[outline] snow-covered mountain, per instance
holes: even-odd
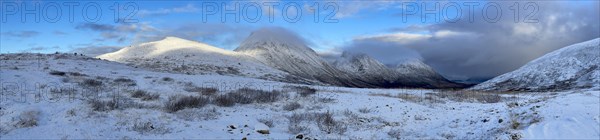
[[[537,91],[560,90],[564,90],[586,88],[600,88],[600,70],[599,66],[600,60],[600,38],[568,46],[552,52],[530,62],[516,70],[502,75],[480,84],[472,88],[476,90],[489,90],[512,91]]]
[[[272,67],[289,73],[298,76],[308,79],[312,79],[320,81],[324,83],[340,86],[361,87],[377,87],[354,77],[344,72],[337,69],[324,60],[313,50],[309,48],[301,38],[284,29],[278,28],[263,28],[254,32],[236,49],[234,51],[246,54],[255,58],[261,62]]]
[[[432,68],[418,59],[406,59],[405,61],[401,62],[395,66],[389,67],[385,65],[373,58],[365,54],[358,54],[345,52],[337,59],[331,60],[331,63],[337,68],[343,71],[370,83],[384,87],[415,87],[438,88],[448,88],[461,87],[462,85],[451,82],[446,79],[433,70]]]
[[[404,85],[415,87],[440,88],[461,88],[465,86],[465,85],[452,82],[447,79],[438,73],[432,68],[419,59],[405,59],[405,60],[396,65],[394,68],[395,71],[400,78],[395,82]]]
[[[165,39],[153,42],[145,43],[135,46],[126,47],[118,51],[98,56],[100,58],[129,64],[138,67],[146,68],[158,71],[189,74],[210,74],[233,75],[264,79],[283,81],[281,80],[291,80],[290,82],[304,81],[303,80],[290,75],[285,72],[269,67],[259,62],[252,57],[239,53],[212,46],[202,43],[174,37],[166,37]]]
[[[388,81],[390,80],[394,80],[394,77],[390,77],[390,75],[395,75],[394,71],[378,61],[371,57],[365,54],[354,54],[346,52],[343,52],[341,56],[337,59],[330,62],[337,68],[345,72],[350,73],[361,76],[367,77],[371,77],[381,79]]]
[[[319,56],[315,51],[308,47],[303,39],[284,29],[278,28],[263,28],[252,33],[235,51],[243,53],[253,57],[259,61],[274,68],[284,71],[297,76],[320,81],[324,83],[340,86],[359,87],[381,87],[388,88],[409,87],[432,88],[439,88],[460,87],[461,85],[450,82],[438,74],[425,64],[419,61],[407,61],[398,65],[396,69],[392,69],[372,58],[364,54],[355,54],[345,53],[340,58],[328,61]]]
[[[357,78],[379,87],[384,87],[388,88],[393,87],[397,87],[397,85],[392,85],[394,84],[390,82],[397,79],[393,70],[388,68],[388,67],[369,56],[364,54],[352,54],[345,52],[338,58],[330,61],[333,66],[338,69]]]
[[[303,39],[286,30],[279,28],[264,28],[254,32],[234,51],[225,50],[202,43],[174,37],[167,37],[163,40],[127,47],[115,52],[97,56],[100,58],[158,71],[164,72],[190,74],[209,74],[232,75],[295,83],[326,84],[350,87],[381,87],[390,88],[407,87],[436,88],[459,87],[445,79],[428,66],[418,60],[414,61],[407,61],[398,65],[395,70],[366,55],[360,55],[348,54],[343,56],[338,61],[331,63],[326,61],[313,50],[307,46]]]

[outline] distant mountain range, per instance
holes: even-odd
[[[410,87],[433,88],[459,88],[465,85],[451,82],[436,72],[429,66],[418,59],[407,59],[404,61],[399,63],[395,66],[391,67],[385,65],[371,57],[365,54],[355,54],[344,52],[339,59],[330,60],[331,64],[335,66],[336,68],[352,75],[352,76],[369,82],[380,87],[392,88],[401,87]]]
[[[349,87],[382,88],[457,88],[465,86],[450,81],[441,76],[430,67],[417,59],[408,60],[393,67],[388,67],[367,55],[361,54],[344,54],[338,59],[328,62],[307,46],[302,39],[283,29],[275,28],[264,28],[254,32],[233,51],[225,50],[202,43],[182,39],[174,37],[168,37],[162,40],[124,48],[118,51],[98,56],[98,58],[110,60],[159,71],[193,74],[216,74],[241,76],[271,80],[297,83],[331,85]]]
[[[276,29],[262,29],[252,33],[234,52],[205,44],[174,37],[167,37],[162,40],[124,48],[118,51],[98,56],[100,58],[158,71],[192,74],[214,74],[240,76],[277,81],[296,83],[371,88],[461,88],[474,83],[456,83],[448,80],[418,59],[407,59],[394,66],[387,66],[365,54],[344,52],[341,56],[333,59],[324,59],[302,41],[290,33]],[[600,38],[568,46],[552,52],[532,61],[516,70],[486,81],[470,88],[474,90],[513,91],[545,91],[589,88],[600,89],[600,70],[599,66],[600,58]]]

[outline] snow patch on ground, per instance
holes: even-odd
[[[1,91],[0,114],[0,138],[5,139],[96,139],[100,138],[119,139],[139,138],[143,139],[162,138],[185,139],[293,139],[298,137],[324,139],[453,139],[580,138],[599,139],[599,118],[600,91],[587,91],[500,93],[414,89],[366,89],[292,84],[245,77],[207,74],[203,75],[192,75],[152,71],[123,64],[68,54],[1,54],[0,59]],[[237,103],[232,106],[219,105],[212,101],[241,88],[255,89],[269,93],[276,91],[279,96],[272,102]],[[211,102],[203,106],[190,107],[173,112],[166,111],[165,105],[175,96],[208,98]],[[146,100],[132,95],[135,90],[144,90],[148,95],[157,94],[159,98]],[[107,104],[108,110],[95,112],[94,105]],[[299,107],[289,109],[291,103],[299,103]],[[215,94],[202,88],[216,88]],[[269,134],[256,131],[268,128]],[[119,104],[110,104],[115,100]]]

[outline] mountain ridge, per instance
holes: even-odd
[[[208,74],[231,75],[249,77],[262,79],[300,83],[310,83],[310,82],[291,75],[285,72],[266,66],[254,58],[244,54],[215,47],[204,43],[173,37],[165,37],[164,39],[157,41],[150,42],[124,48],[115,52],[104,54],[97,57],[98,58],[124,63],[157,71],[176,73],[195,74]]]
[[[286,30],[277,28],[268,28],[255,31],[233,51],[226,50],[203,43],[174,37],[166,37],[161,40],[124,48],[115,52],[101,55],[98,58],[125,63],[139,67],[147,68],[159,71],[164,71],[176,73],[235,75],[263,79],[296,83],[333,85],[337,86],[369,88],[460,88],[462,85],[451,82],[441,76],[430,67],[419,60],[408,60],[404,63],[399,63],[395,68],[391,68],[365,54],[343,54],[345,61],[329,62],[324,59],[308,46],[301,38]]]
[[[427,65],[419,61],[409,61],[405,64],[399,64],[397,69],[390,69],[378,61],[365,54],[352,54],[345,52],[338,61],[329,62],[324,59],[308,46],[302,38],[282,28],[264,28],[253,32],[234,51],[246,54],[253,57],[267,65],[297,76],[315,80],[334,85],[341,86],[359,87],[398,88],[404,87],[415,88],[457,88],[463,85],[454,83],[444,78]],[[420,76],[410,76],[415,74]]]
[[[470,89],[477,90],[517,91],[547,91],[564,90],[588,88],[593,88],[600,89],[600,70],[598,62],[600,62],[600,38],[596,38],[591,40],[567,46],[549,53],[538,58],[511,72],[499,76],[477,85]]]

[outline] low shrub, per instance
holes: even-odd
[[[102,81],[91,79],[85,79],[81,84],[85,85],[83,86],[96,87],[100,86],[104,83]]]
[[[325,132],[329,134],[333,133],[342,134],[346,132],[347,128],[346,124],[341,123],[343,122],[338,121],[333,118],[333,114],[329,111],[322,113],[295,113],[290,116],[287,117],[289,124],[288,129],[291,133],[295,133],[304,132],[302,131],[309,127],[305,125],[308,123],[302,123],[305,122],[314,122],[320,130]]]
[[[132,130],[137,132],[141,134],[165,134],[170,132],[170,128],[169,130],[165,125],[157,124],[153,123],[149,121],[136,121],[132,124],[134,125],[131,127]]]
[[[49,74],[51,75],[62,76],[66,75],[66,73],[61,71],[57,71],[53,70],[54,71],[50,71]]]
[[[326,112],[318,115],[317,116],[317,125],[321,131],[323,131],[329,134],[333,133],[342,134],[347,130],[347,127],[343,124],[339,122],[333,118],[333,114],[329,111]]]
[[[159,99],[160,96],[157,94],[153,94],[145,92],[147,91],[140,90],[136,90],[132,92],[131,95],[134,98],[138,98],[145,101],[151,100],[155,100]]]
[[[372,110],[368,108],[360,108],[358,111],[362,113],[365,113],[366,114],[371,112]]]
[[[243,104],[258,103],[269,103],[274,102],[279,100],[282,95],[282,93],[278,91],[267,91],[252,89],[247,88],[243,88],[226,94],[226,96],[231,96],[228,98],[230,98],[234,99],[235,103]]]
[[[77,72],[69,72],[69,75],[74,76],[86,76],[88,75]]]
[[[164,107],[167,112],[176,112],[183,109],[188,108],[199,108],[203,107],[209,103],[210,101],[209,99],[204,97],[190,96],[170,96]]]
[[[119,97],[114,97],[110,100],[102,100],[96,99],[88,100],[88,102],[93,110],[96,111],[109,111],[117,109],[123,109],[133,107],[140,107],[140,105],[139,105],[134,102],[129,98],[118,96]]]
[[[311,95],[316,94],[316,92],[317,90],[313,88],[311,88],[307,86],[302,86],[300,87],[296,87],[297,93],[301,95],[303,97],[305,97]]]
[[[462,102],[467,101],[471,102],[472,101],[484,103],[496,103],[501,102],[502,98],[499,94],[495,93],[489,93],[474,91],[469,91],[463,90],[465,91],[446,91],[438,93],[428,93],[428,95],[438,96],[437,97],[450,99],[450,100]]]
[[[284,86],[284,88],[287,88],[294,92],[298,93],[300,96],[305,97],[311,95],[316,94],[316,92],[317,90],[313,88],[306,86],[291,86],[287,85],[289,86]]]
[[[209,96],[213,95],[218,92],[218,89],[214,88],[197,87],[192,85],[187,85],[184,89],[184,91],[190,92],[194,92],[199,94]]]
[[[190,108],[181,110],[176,112],[175,114],[177,117],[187,121],[204,120],[209,120],[218,119],[218,117],[221,113],[217,111],[217,109],[213,107],[214,108],[207,109],[209,108],[204,108],[200,109],[196,108]]]
[[[112,81],[119,84],[123,84],[129,86],[135,86],[137,85],[135,81],[131,79],[125,78],[118,78]]]
[[[221,95],[217,97],[213,100],[213,103],[218,106],[226,107],[230,107],[235,105],[236,103],[236,98],[235,100],[234,96],[225,95]]]
[[[296,134],[305,133],[310,131],[310,128],[306,126],[302,125],[294,124],[289,124],[288,127],[288,132],[292,134]]]
[[[290,103],[289,103],[283,106],[283,109],[287,111],[291,111],[302,108],[302,105],[296,102],[292,102]]]
[[[160,80],[165,81],[172,81],[175,80],[169,77],[164,77]]]
[[[272,119],[270,118],[260,118],[262,119],[258,119],[257,121],[264,124],[269,127],[271,128],[274,127],[274,123]]]
[[[388,137],[389,136],[396,139],[401,139],[403,135],[403,134],[402,130],[398,129],[390,129],[392,130],[388,131],[387,135],[388,133]]]
[[[310,127],[308,126],[311,124],[315,124],[312,122],[315,122],[317,113],[295,113],[291,115],[286,117],[288,120],[289,121],[288,126],[288,131],[292,134],[296,134],[305,133],[310,131]]]
[[[244,88],[237,90],[237,93],[248,97],[257,103],[269,103],[277,101],[281,95],[281,92],[273,90],[274,91],[267,91],[252,89],[247,88]]]
[[[38,125],[38,121],[40,113],[39,111],[24,111],[26,112],[22,112],[19,117],[19,121],[17,122],[15,126],[19,128],[32,127],[33,127]]]

